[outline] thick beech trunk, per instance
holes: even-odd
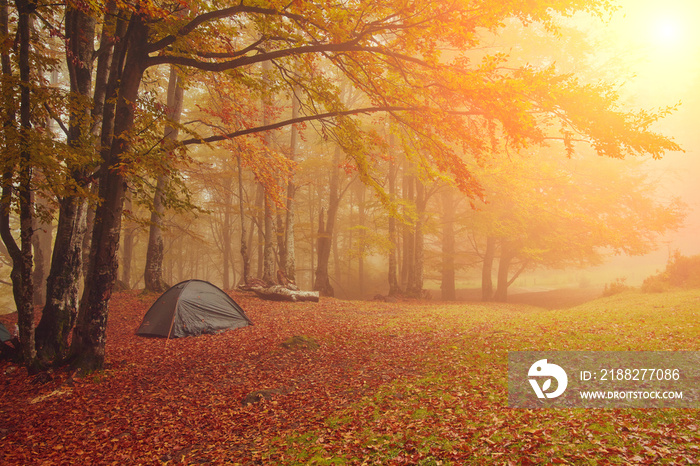
[[[78,196],[67,196],[59,202],[59,219],[51,262],[51,268],[47,283],[47,295],[40,322],[36,330],[36,343],[40,359],[49,361],[66,356],[68,349],[68,338],[75,322],[77,313],[79,288],[82,275],[83,253],[83,238],[86,227],[87,204],[83,198]]]
[[[138,16],[134,15],[131,20],[129,37],[126,38],[128,50],[120,76],[120,82],[114,122],[114,137],[100,174],[99,192],[102,202],[98,205],[92,237],[93,251],[91,255],[85,287],[71,346],[74,366],[89,371],[102,369],[104,365],[107,321],[110,299],[117,276],[118,262],[118,249],[126,181],[122,172],[116,168],[122,160],[122,155],[130,149],[128,134],[133,127],[134,119],[134,103],[138,97],[138,91],[145,68],[147,37],[147,27]]]
[[[25,0],[16,0],[18,18],[17,28],[18,54],[18,61],[20,84],[19,120],[18,157],[14,162],[11,158],[4,160],[2,186],[3,190],[0,202],[0,234],[13,262],[11,273],[14,300],[17,307],[21,357],[32,372],[36,369],[33,294],[33,263],[32,246],[33,218],[32,181],[31,114],[31,87],[30,48],[33,6]],[[18,245],[12,234],[9,221],[15,190],[19,206],[20,231]],[[16,116],[9,107],[4,116],[5,129],[11,132]],[[3,54],[2,61],[3,73],[7,79],[12,72],[9,57]],[[3,4],[2,21],[3,35],[7,35],[8,27],[7,7]]]
[[[59,202],[59,213],[56,237],[47,284],[47,297],[37,329],[36,342],[40,358],[45,361],[63,358],[67,355],[68,338],[76,319],[80,281],[82,277],[84,253],[84,238],[87,222],[87,202],[83,192],[68,192]],[[92,150],[88,137],[93,131],[90,107],[86,103],[92,91],[92,74],[93,42],[96,21],[85,12],[69,5],[66,11],[66,55],[71,87],[68,144],[76,150],[85,153]],[[79,187],[87,187],[86,177],[87,169],[83,164],[71,168],[71,175]],[[104,63],[107,57],[102,57],[99,63]]]

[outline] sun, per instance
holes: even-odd
[[[700,0],[666,0],[662,2],[655,0],[621,0],[620,20],[617,24],[619,37],[634,48],[645,49],[647,53],[653,55],[654,59],[661,58],[665,55],[686,54],[696,47],[698,36],[696,24],[700,21]]]
[[[614,53],[615,66],[627,73],[640,93],[647,99],[655,99],[666,104],[680,100],[684,89],[695,88],[700,75],[700,66],[697,59],[700,55],[700,4],[700,0],[617,0],[620,7],[607,24],[605,41]]]
[[[685,28],[683,22],[676,18],[672,17],[662,17],[654,20],[651,29],[651,41],[659,47],[676,47],[682,45],[683,40],[685,33]]]

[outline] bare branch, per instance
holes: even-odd
[[[239,5],[219,10],[208,12],[198,16],[182,27],[177,33],[167,36],[148,46],[147,49],[148,53],[159,51],[172,44],[179,38],[187,35],[193,32],[199,26],[204,23],[215,20],[234,16],[243,13],[253,13],[286,17],[298,21],[303,22],[304,18],[299,15],[273,9],[263,8],[239,4]]]
[[[320,114],[308,115],[296,118],[285,120],[267,125],[243,129],[226,134],[211,136],[204,138],[191,138],[177,142],[179,146],[210,143],[223,141],[246,135],[268,131],[291,125],[305,122],[322,120],[330,118],[355,115],[360,114],[368,114],[380,112],[399,112],[403,111],[414,112],[426,110],[426,107],[396,106],[380,106],[328,112]],[[444,113],[466,116],[480,115],[480,112],[459,111],[448,111]]]
[[[427,67],[432,67],[421,59],[393,52],[380,47],[373,47],[358,45],[356,40],[337,44],[329,44],[309,45],[261,53],[251,56],[243,56],[232,60],[221,62],[207,62],[188,57],[174,56],[156,56],[148,58],[148,66],[167,64],[192,67],[205,71],[211,71],[215,72],[228,70],[244,66],[287,57],[312,53],[343,52],[365,52],[388,56],[401,61],[412,62]]]
[[[309,115],[291,119],[285,120],[267,125],[244,129],[221,135],[217,135],[204,138],[192,138],[185,140],[179,142],[179,145],[187,145],[218,142],[231,139],[245,135],[268,131],[295,124],[311,121],[321,120],[334,117],[373,113],[387,111],[414,111],[418,108],[404,107],[367,107],[363,108],[330,112],[319,114]]]
[[[58,124],[61,129],[65,134],[67,137],[69,132],[68,129],[63,122],[59,117],[48,104],[49,103],[44,103],[44,106],[47,111],[53,120]]]

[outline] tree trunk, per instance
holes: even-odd
[[[295,248],[294,230],[295,232],[295,204],[294,200],[296,193],[296,188],[294,180],[294,174],[293,172],[288,175],[286,208],[284,238],[285,260],[282,265],[288,279],[293,282],[296,282]],[[291,129],[290,142],[290,160],[294,161],[296,156],[298,130],[294,124]],[[299,101],[295,90],[292,99],[292,119],[298,118],[299,113]]]
[[[494,297],[494,301],[499,302],[507,302],[507,290],[512,281],[509,281],[509,270],[512,260],[516,257],[517,249],[504,240],[501,244],[501,255],[499,260],[499,264],[497,276],[497,288]]]
[[[121,278],[122,285],[131,290],[132,275],[131,272],[134,247],[137,226],[131,221],[128,218],[123,230],[122,249]],[[125,202],[127,211],[132,210],[132,202],[131,193],[127,191],[125,194]]]
[[[417,177],[415,178],[416,194],[415,204],[416,206],[416,220],[413,235],[414,242],[412,250],[413,254],[413,259],[409,275],[409,281],[407,284],[407,292],[414,297],[419,298],[423,296],[424,253],[424,233],[425,211],[427,201],[424,184]]]
[[[281,285],[274,285],[265,288],[261,287],[255,287],[251,288],[253,292],[255,292],[257,296],[263,299],[275,301],[290,301],[294,302],[301,301],[319,302],[319,291],[304,291],[292,290]]]
[[[492,272],[496,246],[496,238],[489,236],[486,240],[486,248],[484,253],[482,269],[482,301],[488,302],[493,300],[493,291]]]
[[[36,369],[32,270],[33,266],[32,244],[33,222],[33,206],[31,193],[33,160],[31,148],[31,87],[30,64],[31,18],[33,7],[27,0],[16,0],[18,16],[17,36],[19,40],[18,67],[21,85],[20,96],[20,126],[17,195],[19,202],[20,230],[20,240],[19,249],[14,249],[12,278],[14,299],[17,306],[21,356],[24,362],[32,371]],[[5,208],[9,208],[9,203],[3,203]],[[5,243],[10,252],[10,245],[6,243]],[[11,202],[11,195],[7,201]],[[7,236],[3,233],[3,240]]]
[[[118,29],[117,26],[125,21],[117,21],[117,14],[116,0],[108,0],[106,6],[106,11],[103,19],[99,50],[101,51],[97,58],[93,99],[92,115],[92,133],[95,137],[99,137],[102,125],[105,101],[108,90],[108,81],[112,64],[115,40],[118,34],[123,33],[124,29]]]
[[[231,210],[233,201],[232,188],[233,180],[231,176],[227,176],[224,181],[224,215],[222,224],[221,239],[222,244],[223,280],[223,289],[226,290],[233,288],[230,274],[232,267],[232,243],[231,232],[233,228],[232,221],[232,214]]]
[[[240,153],[237,157],[238,183],[239,213],[241,225],[240,252],[242,258],[243,266],[242,283],[245,284],[251,279],[250,274],[250,260],[248,252],[248,244],[246,240],[247,232],[245,222],[245,214],[243,194],[243,180]]]
[[[287,254],[285,237],[286,235],[286,223],[285,225],[286,216],[282,210],[283,209],[275,208],[276,218],[275,235],[277,251],[278,272],[283,272],[285,269],[285,264],[287,261]]]
[[[255,216],[255,222],[257,230],[257,277],[263,277],[264,250],[263,249],[265,241],[264,234],[264,218],[265,210],[264,206],[265,198],[265,192],[263,186],[259,183],[257,183],[256,191]],[[253,233],[251,229],[251,237]]]
[[[319,213],[319,220],[317,246],[317,264],[315,277],[314,290],[320,292],[321,295],[330,297],[334,296],[334,290],[330,282],[328,271],[328,266],[331,249],[331,239],[329,235],[329,228],[324,225],[324,209],[322,208]],[[330,222],[330,213],[328,222]]]
[[[115,168],[122,162],[122,155],[130,149],[128,134],[133,127],[135,110],[133,103],[138,99],[138,92],[145,68],[146,50],[148,29],[139,15],[132,15],[129,29],[130,33],[127,38],[128,50],[120,76],[114,124],[114,137],[100,174],[100,197],[102,201],[97,208],[92,240],[94,254],[91,254],[87,278],[71,348],[74,366],[89,371],[103,369],[105,355],[106,331],[109,304],[118,269],[118,250],[126,182],[123,172]]]
[[[33,242],[34,258],[34,306],[43,306],[46,302],[47,279],[51,265],[51,255],[53,240],[53,213],[46,199],[42,195],[34,197],[37,205],[37,211],[44,210],[43,215],[38,215],[35,219]],[[50,74],[49,81],[49,86],[56,87],[59,85],[58,78],[58,69],[53,69]],[[49,134],[53,134],[54,120],[50,115],[46,117],[46,129]],[[43,217],[51,213],[48,219]]]
[[[275,240],[274,233],[272,197],[265,186],[263,229],[264,227],[263,242],[263,267],[261,279],[267,284],[271,285],[275,283],[275,265],[274,246]],[[262,100],[263,126],[267,126],[270,122],[269,116],[272,104],[270,94],[265,94]],[[262,64],[263,82],[268,82],[272,65],[270,61],[264,61]],[[272,151],[272,135],[270,131],[264,133],[264,144],[267,151]],[[267,154],[263,157],[267,158]]]
[[[309,287],[312,288],[315,283],[315,259],[316,253],[315,246],[317,242],[314,241],[313,235],[308,235],[310,236],[309,247],[310,251],[309,258],[309,272],[310,278],[309,283]],[[315,203],[313,197],[313,185],[309,183],[309,198],[310,200],[308,204],[309,206],[309,227],[310,231],[314,232],[314,224],[315,214],[314,207]]]
[[[341,283],[342,277],[340,256],[339,249],[339,245],[338,236],[336,233],[331,239],[331,250],[332,252],[331,257],[333,264],[333,272],[331,275],[336,283]],[[349,264],[347,268],[348,272],[348,277],[350,277],[351,266]],[[352,238],[352,231],[349,231],[350,241]],[[352,205],[352,196],[350,200],[350,205]],[[351,241],[347,244],[352,245]]]
[[[115,0],[108,0],[107,7],[103,20],[103,24],[96,70],[92,114],[92,135],[100,141],[100,156],[103,161],[107,159],[112,142],[119,81],[127,44],[126,35],[129,22],[126,15],[119,15]],[[88,206],[85,232],[83,238],[83,276],[87,279],[88,268],[86,264],[90,263],[92,251],[92,240],[97,204],[91,201]],[[99,179],[91,181],[89,186],[92,197],[99,198]]]
[[[363,299],[365,295],[365,277],[364,264],[366,233],[364,229],[366,219],[365,204],[365,186],[362,182],[358,182],[358,225],[360,228],[359,232],[358,271],[358,289],[359,299]]]
[[[36,343],[40,358],[45,361],[60,359],[66,356],[68,348],[68,338],[76,320],[80,282],[83,272],[87,203],[84,192],[71,192],[59,200],[59,213],[56,236],[47,285],[46,302],[36,334]],[[69,125],[67,143],[76,150],[88,154],[95,152],[88,136],[93,132],[90,107],[84,104],[92,92],[93,39],[95,34],[95,20],[83,11],[68,5],[66,11],[66,58],[71,86]],[[87,169],[84,165],[71,166],[71,175],[80,189],[87,186],[86,176]]]
[[[455,218],[454,213],[455,208],[454,195],[451,187],[446,187],[442,193],[442,205],[443,209],[442,224],[442,255],[441,278],[441,300],[452,301],[456,299],[455,278],[455,243],[454,222]]]
[[[90,261],[91,246],[92,232],[94,224],[96,206],[95,202],[88,200],[86,203],[86,208],[87,212],[85,224],[85,230],[83,234],[82,245],[82,261],[81,266],[83,277],[83,279],[87,276],[87,268],[85,265]],[[92,182],[89,187],[91,195],[96,197],[98,194],[98,187],[97,182]],[[61,221],[59,211],[59,224]]]
[[[415,201],[414,186],[414,177],[409,172],[409,162],[405,161],[405,168],[403,178],[403,198],[405,203],[404,210],[403,239],[403,261],[401,277],[401,284],[403,289],[410,294],[410,289],[414,279],[414,252],[415,240],[413,226],[413,222],[408,211],[408,205],[414,205]]]
[[[144,273],[145,291],[159,293],[166,291],[169,287],[163,278],[163,268],[164,246],[162,233],[163,225],[163,216],[165,212],[164,192],[168,177],[167,173],[164,169],[158,176],[150,222],[146,261]],[[171,66],[168,86],[166,115],[167,121],[164,132],[164,145],[165,151],[171,151],[178,136],[178,126],[182,114],[184,91],[175,67]]]
[[[76,196],[67,196],[59,202],[59,219],[51,264],[51,269],[47,282],[47,297],[40,322],[36,330],[36,344],[40,359],[44,362],[64,358],[68,350],[68,338],[75,322],[78,306],[78,298],[83,262],[83,239],[86,227],[87,204],[83,198]]]
[[[43,306],[46,301],[46,291],[47,287],[46,283],[51,265],[51,252],[53,236],[53,225],[50,219],[47,221],[35,216],[33,229],[34,233],[33,238],[34,262],[34,297],[33,304]]]
[[[399,295],[401,291],[398,281],[397,270],[397,251],[396,218],[392,213],[388,220],[388,230],[390,246],[388,264],[388,274],[389,290],[388,295],[393,297]],[[395,201],[395,187],[397,167],[393,158],[390,160],[389,176],[388,180],[389,188],[389,195],[392,201]],[[390,140],[393,148],[393,134]]]
[[[334,297],[334,290],[331,284],[328,269],[329,262],[332,245],[332,239],[334,231],[334,226],[340,201],[338,189],[339,179],[338,167],[340,160],[341,148],[337,146],[334,153],[333,164],[331,168],[331,176],[329,188],[329,201],[327,218],[324,226],[324,209],[320,209],[319,219],[317,246],[317,264],[313,291],[319,291],[322,296]]]
[[[264,202],[264,236],[263,259],[263,270],[262,279],[266,284],[271,285],[275,283],[275,275],[274,270],[275,266],[274,245],[273,211],[272,204],[272,200],[269,194],[266,191]]]

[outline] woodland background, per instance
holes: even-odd
[[[23,358],[32,370],[63,363],[91,370],[103,367],[110,297],[117,287],[159,292],[185,278],[204,278],[228,290],[256,278],[270,284],[282,278],[327,296],[361,299],[382,296],[454,300],[460,277],[476,277],[482,300],[506,301],[509,286],[525,271],[596,265],[611,253],[641,255],[659,246],[663,234],[679,229],[687,211],[687,200],[668,192],[642,161],[682,150],[679,144],[659,130],[659,121],[677,111],[675,103],[640,109],[628,104],[621,90],[626,75],[590,24],[606,20],[615,10],[607,1],[470,2],[355,2],[348,5],[265,1],[226,5],[173,2],[70,2],[53,4],[22,1],[2,4],[3,189],[2,198],[3,279],[17,308]],[[426,292],[426,280],[439,284],[439,291]]]

